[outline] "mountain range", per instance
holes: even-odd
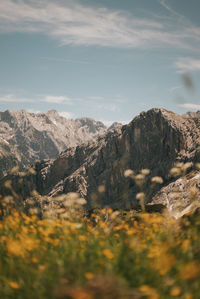
[[[102,122],[94,120],[90,118],[82,118],[71,120],[61,116],[56,110],[51,110],[46,113],[29,113],[24,110],[18,111],[12,111],[8,110],[4,112],[0,112],[0,177],[6,174],[12,167],[17,166],[21,169],[28,166],[31,166],[35,161],[44,159],[55,158],[59,155],[59,153],[69,147],[77,146],[86,141],[91,140],[107,132],[107,127]],[[120,124],[114,124],[110,129],[111,131],[114,127]]]
[[[142,112],[127,125],[121,126],[116,124],[115,129],[107,132],[104,126],[97,122],[98,132],[105,133],[94,139],[73,147],[69,147],[60,153],[57,158],[45,159],[34,163],[32,169],[36,173],[23,177],[23,188],[17,183],[21,178],[20,174],[11,174],[5,177],[0,181],[1,193],[6,195],[5,181],[10,179],[16,193],[20,193],[24,199],[30,195],[32,190],[36,190],[40,194],[50,198],[70,192],[77,192],[86,199],[88,208],[109,206],[113,208],[135,208],[141,204],[135,194],[144,190],[149,190],[146,195],[146,205],[167,207],[174,210],[177,203],[174,194],[181,194],[184,208],[191,204],[192,197],[189,196],[190,188],[196,188],[196,199],[199,195],[200,173],[195,164],[200,161],[200,120],[199,113],[180,115],[164,109],[152,109],[146,112]],[[163,184],[154,184],[152,190],[152,180],[154,176],[163,178]],[[137,180],[141,180],[141,169],[146,171],[145,181],[143,185],[138,184]],[[180,178],[175,178],[169,170],[173,169],[180,172],[184,169]],[[127,170],[134,172],[134,180],[127,174]],[[97,134],[97,128],[92,134]]]

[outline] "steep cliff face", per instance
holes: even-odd
[[[106,136],[99,137],[97,141],[92,142],[68,149],[60,154],[57,159],[40,162],[35,164],[36,176],[29,177],[25,183],[26,189],[25,196],[31,189],[35,189],[40,193],[44,195],[52,196],[73,191],[78,192],[88,200],[88,206],[92,206],[98,205],[103,206],[108,205],[115,208],[124,207],[134,207],[137,203],[135,196],[139,190],[136,184],[130,179],[123,176],[126,169],[133,169],[136,173],[142,169],[146,168],[150,169],[149,179],[153,176],[157,175],[161,176],[165,179],[165,183],[169,182],[169,171],[176,161],[197,161],[200,157],[199,153],[200,139],[200,119],[196,118],[182,117],[172,112],[162,109],[153,109],[147,112],[143,112],[127,125],[112,132],[108,132]],[[100,193],[96,192],[102,184],[105,188],[105,193]]]
[[[68,147],[75,146],[91,139],[95,138],[100,134],[104,134],[107,130],[106,126],[102,123],[89,118],[78,119],[74,120],[69,120],[61,116],[54,110],[49,111],[46,113],[40,113],[36,114],[27,112],[23,110],[19,111],[10,111],[8,110],[4,112],[0,112],[0,145],[4,150],[1,151],[0,162],[0,177],[3,175],[14,166],[17,165],[21,168],[33,164],[35,161],[43,159],[53,158],[57,157],[59,153]]]

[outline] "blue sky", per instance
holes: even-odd
[[[70,118],[74,118],[86,116],[101,120],[108,124],[114,121],[127,122],[140,112],[155,107],[162,107],[179,113],[183,113],[200,109],[200,20],[199,16],[200,6],[200,0],[61,0],[0,0],[0,111],[10,109],[15,110],[24,109],[34,112],[55,109]]]

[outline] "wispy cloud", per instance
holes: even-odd
[[[43,97],[43,99],[42,97],[40,101],[43,102],[51,103],[56,104],[63,104],[65,103],[70,104],[72,103],[72,99],[69,98],[65,96],[57,96],[47,95]]]
[[[27,97],[21,96],[18,94],[1,94],[0,97],[0,102],[9,103],[29,103],[42,102],[54,104],[63,104],[72,105],[73,101],[76,101],[76,99],[73,99],[66,96],[45,95],[36,95],[31,97]]]
[[[177,90],[181,89],[183,87],[179,85],[178,86],[174,86],[169,89],[169,92],[172,93],[173,93]]]
[[[178,105],[179,107],[187,109],[200,110],[200,105],[191,103],[183,103],[185,104],[180,104]]]
[[[111,47],[136,48],[149,48],[164,46],[169,46],[185,48],[192,48],[191,39],[195,46],[200,45],[200,39],[199,28],[192,26],[184,28],[178,24],[168,22],[159,22],[152,19],[139,18],[127,12],[112,10],[105,8],[98,8],[83,6],[76,0],[59,1],[45,0],[41,1],[37,0],[0,0],[0,33],[18,32],[41,33],[52,37],[58,40],[61,45],[95,45]],[[193,35],[190,34],[193,29]],[[165,1],[161,1],[165,5]]]
[[[170,12],[170,14],[175,16],[179,18],[180,19],[185,19],[185,18],[184,16],[180,14],[176,11],[168,4],[167,5],[167,0],[161,0],[159,1],[162,6],[169,12]]]
[[[0,102],[9,103],[22,103],[29,102],[27,103],[33,102],[33,100],[29,98],[19,97],[16,96],[12,94],[6,94],[4,95],[0,95]]]
[[[180,57],[174,64],[175,68],[177,69],[177,73],[181,73],[181,74],[189,72],[198,71],[200,71],[200,59],[196,59],[188,57]]]

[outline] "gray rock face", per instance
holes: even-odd
[[[46,113],[40,113],[36,114],[27,112],[23,110],[19,111],[10,111],[0,112],[0,177],[5,174],[14,166],[18,165],[21,169],[25,166],[31,166],[35,161],[50,158],[56,158],[60,152],[64,150],[68,147],[76,146],[88,140],[95,138],[99,135],[104,134],[107,130],[106,126],[102,123],[89,118],[83,118],[72,120],[67,119],[61,116],[54,110],[49,111]]]
[[[176,180],[161,188],[155,195],[152,199],[151,204],[150,202],[149,207],[153,205],[158,205],[166,207],[171,214],[175,217],[178,218],[188,212],[200,207],[200,172],[195,171],[191,171],[186,175],[182,176]]]
[[[129,208],[137,205],[136,194],[139,190],[137,185],[129,178],[124,178],[124,170],[131,169],[137,173],[142,169],[147,168],[151,171],[147,178],[147,182],[154,176],[163,176],[166,186],[173,182],[169,175],[169,171],[176,162],[180,161],[185,162],[190,161],[195,162],[200,160],[200,118],[196,118],[184,117],[163,109],[152,109],[147,112],[143,112],[127,125],[123,126],[100,137],[95,141],[75,147],[69,148],[61,153],[57,159],[45,160],[34,165],[36,176],[30,176],[24,179],[24,198],[28,195],[31,190],[36,189],[40,194],[52,197],[61,194],[71,192],[77,192],[87,200],[89,207],[109,205],[114,208]],[[161,202],[156,199],[155,194],[162,187],[158,187],[154,193],[154,197],[150,196],[148,201],[160,204],[167,205],[167,200],[163,198]],[[105,186],[105,193],[100,193],[96,192],[101,185]],[[11,178],[13,182],[17,181],[17,176]],[[17,182],[14,187],[17,191]],[[7,179],[5,177],[1,184]]]

